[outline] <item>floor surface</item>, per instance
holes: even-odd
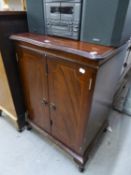
[[[49,141],[43,138],[38,134],[33,131],[26,131],[26,130],[22,133],[18,133],[14,127],[4,118],[0,118],[0,175],[80,175],[81,173],[79,172],[77,167],[72,160],[66,153],[62,151]],[[89,175],[131,175],[131,117],[124,115],[118,113],[113,111],[110,116],[110,126],[111,126],[110,130],[105,134],[103,139],[96,150],[94,152],[91,158],[87,164],[85,172],[82,174]]]

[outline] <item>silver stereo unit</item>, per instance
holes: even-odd
[[[44,7],[45,25],[45,31],[47,35],[51,35],[63,37],[69,38],[77,40],[79,39],[80,31],[80,22],[81,14],[82,0],[44,0]]]

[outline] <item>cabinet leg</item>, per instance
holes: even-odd
[[[0,110],[0,117],[2,117],[2,110]]]
[[[18,128],[18,132],[21,132],[19,133],[23,132],[24,128]]]
[[[85,169],[84,165],[79,165],[79,170],[82,174],[85,170]]]
[[[85,171],[85,164],[87,160],[85,160],[85,163],[83,159],[83,163],[80,162],[74,158],[74,162],[78,165],[79,170],[81,173]]]
[[[28,131],[32,130],[32,126],[27,122],[26,123],[26,127]]]
[[[105,134],[108,130],[109,125],[107,121],[107,124],[103,130],[103,131]]]
[[[105,134],[107,132],[107,128],[104,128],[103,131]]]
[[[24,131],[26,123],[25,122],[25,114],[20,114],[22,115],[18,115],[17,123],[18,125],[18,132],[20,132],[20,134],[23,130]]]

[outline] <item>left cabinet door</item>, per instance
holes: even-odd
[[[31,51],[27,49],[22,48],[18,47],[17,52],[19,60],[19,65],[20,73],[22,81],[22,87],[23,85],[25,99],[26,105],[28,109],[29,116],[29,120],[42,129],[48,132],[50,132],[50,121],[49,117],[48,98],[48,90],[47,79],[46,62],[46,58],[42,52],[38,50],[37,52],[35,51]]]

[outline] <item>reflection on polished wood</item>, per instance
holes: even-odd
[[[11,94],[9,87],[9,86],[6,74],[3,63],[1,53],[0,55],[0,109],[10,116],[12,118],[15,120],[16,120],[16,113],[14,105]]]
[[[37,46],[53,49],[60,51],[62,51],[75,54],[82,56],[87,57],[94,60],[95,59],[100,59],[106,57],[109,52],[110,56],[112,51],[113,53],[115,49],[112,47],[102,46],[94,44],[78,41],[74,41],[74,40],[57,37],[53,37],[44,35],[40,35],[32,33],[22,33],[24,34],[12,35],[11,38],[16,40],[23,41],[28,43],[33,44]]]

